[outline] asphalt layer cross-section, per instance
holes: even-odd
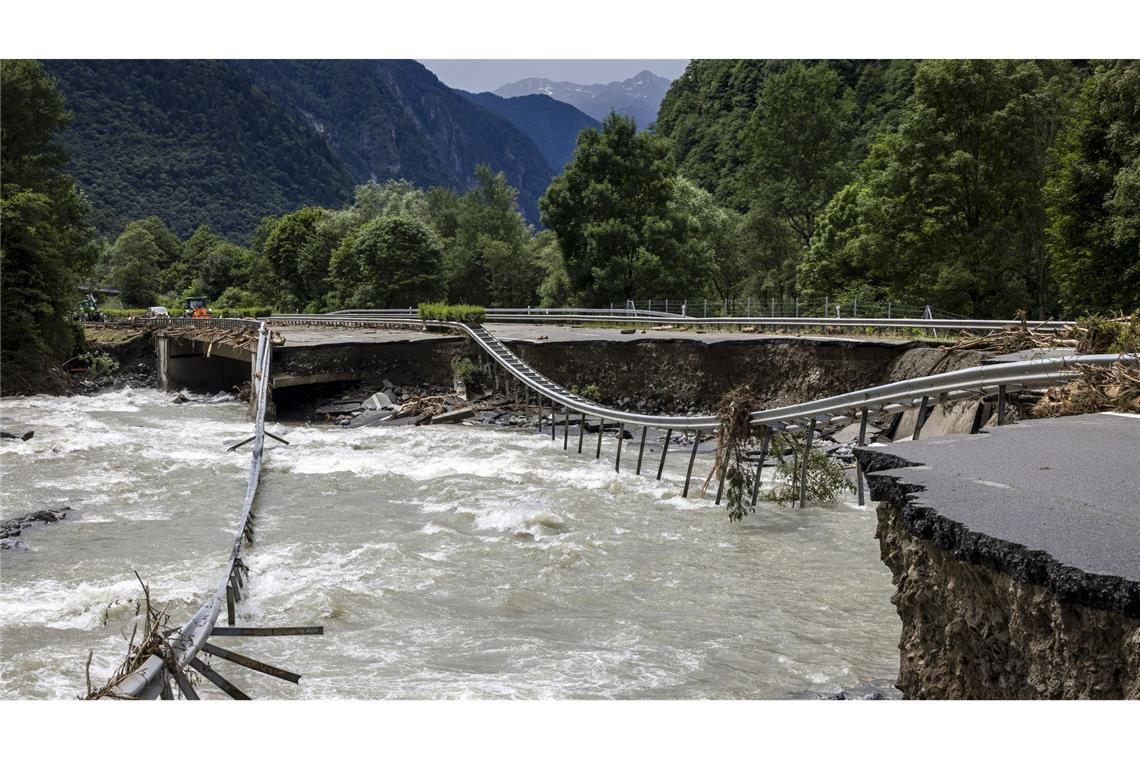
[[[868,472],[873,498],[902,506],[908,530],[963,558],[1006,573],[1022,581],[1047,586],[1063,599],[1140,617],[1140,416],[1105,413],[1045,420],[1028,420],[975,435],[893,443],[888,446],[862,449],[858,455]]]

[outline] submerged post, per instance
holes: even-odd
[[[751,504],[754,508],[758,501],[758,497],[762,471],[770,443],[772,434],[771,428],[765,426],[762,436],[760,454],[755,474],[751,499]]]
[[[599,418],[598,431],[595,459],[599,459],[600,455],[605,421],[604,418]]]
[[[856,470],[858,503],[861,507],[865,504],[864,485],[863,478],[862,465],[856,457]],[[868,419],[868,410],[865,406],[861,413],[860,426],[858,440],[858,446],[865,446],[865,438]]]
[[[806,503],[807,487],[808,463],[810,458],[812,441],[816,427],[816,419],[812,417],[806,436],[804,450],[801,466],[799,489],[799,505],[801,509],[805,507]]]
[[[584,412],[581,415],[579,430],[579,434],[577,448],[577,453],[582,454],[584,431],[585,433],[585,424],[586,416]]]
[[[661,480],[663,470],[665,463],[671,437],[672,429],[667,429],[666,434],[658,469],[656,477],[656,480]]]
[[[682,497],[687,497],[689,489],[690,481],[697,451],[701,437],[700,431],[695,431],[693,444],[688,465],[686,477]]]
[[[639,475],[642,467],[643,456],[647,432],[648,427],[642,426],[638,458],[635,474]]]
[[[568,438],[569,424],[570,410],[568,406],[564,406],[564,450],[568,450]]]
[[[623,422],[619,424],[618,439],[616,451],[615,471],[620,472],[620,461],[623,441],[624,439],[624,433],[625,423]]]

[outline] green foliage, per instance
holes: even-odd
[[[452,357],[451,366],[453,376],[465,384],[470,383],[478,373],[478,367],[467,357]]]
[[[421,221],[407,217],[378,217],[343,241],[333,254],[329,266],[330,276],[334,289],[331,299],[342,308],[385,308],[400,307],[442,294],[444,287],[441,276],[442,258],[442,244],[433,230]]]
[[[76,283],[90,272],[96,255],[87,221],[88,207],[69,177],[61,171],[68,157],[53,141],[70,120],[54,82],[37,62],[14,60],[0,61],[0,91],[3,97],[0,119],[0,273],[0,384],[5,392],[43,390],[39,378],[47,366],[70,354],[79,337],[70,319],[78,301]]]
[[[575,384],[569,388],[571,393],[585,399],[596,402],[600,402],[601,398],[601,393],[599,387],[595,384],[591,383],[581,388]]]
[[[1044,312],[1048,294],[1044,271],[1042,187],[1053,133],[1057,128],[1072,70],[1065,65],[1017,61],[925,61],[916,68],[914,91],[902,110],[897,131],[881,132],[854,182],[831,200],[809,254],[799,267],[802,290],[809,295],[833,294],[856,286],[901,302],[924,303],[969,316],[1007,316],[1033,302]]]
[[[776,469],[777,484],[762,494],[765,500],[775,502],[785,507],[797,504],[799,499],[801,465],[804,454],[804,444],[796,437],[781,433],[773,436],[769,449],[776,454],[778,463]],[[831,503],[837,501],[841,495],[852,490],[852,486],[847,479],[841,464],[830,458],[819,447],[812,447],[807,463],[806,498],[810,502]]]
[[[811,244],[817,218],[831,198],[850,179],[854,136],[856,131],[854,93],[841,80],[834,70],[824,65],[808,67],[796,62],[787,69],[771,75],[761,88],[756,109],[750,121],[747,142],[751,160],[748,172],[752,187],[751,207],[764,209],[770,215],[786,223],[805,247]]]
[[[1050,260],[1059,288],[1059,300],[1069,315],[1090,311],[1129,311],[1140,308],[1140,112],[1135,105],[1140,101],[1140,61],[1116,61],[1098,64],[1081,91],[1073,120],[1057,145],[1058,168],[1049,185],[1050,219],[1048,242]]]
[[[419,319],[426,320],[460,322],[472,325],[476,325],[482,323],[485,317],[485,308],[481,306],[476,306],[464,304],[449,304],[445,302],[423,302],[418,305]]]
[[[488,303],[494,306],[531,304],[542,277],[542,268],[531,244],[531,232],[518,208],[517,193],[502,173],[494,173],[486,164],[476,167],[476,186],[460,198],[448,199],[437,194],[435,202],[447,231],[445,263],[449,299]]]
[[[231,62],[210,60],[52,60],[44,64],[57,77],[75,119],[61,141],[73,156],[70,168],[97,210],[96,223],[102,233],[114,235],[130,220],[155,214],[184,236],[205,222],[233,241],[246,241],[257,219],[269,214],[280,214],[305,204],[333,204],[348,198],[354,183],[343,162],[298,114],[291,113],[253,85],[248,76]]]
[[[106,317],[115,319],[137,317],[146,315],[148,312],[148,308],[100,308],[100,312]],[[170,313],[175,316],[181,313],[180,309],[176,311]]]
[[[85,365],[90,376],[98,378],[103,377],[109,377],[120,368],[119,362],[111,356],[104,352],[100,351],[90,351],[82,354],[78,358],[79,362]]]
[[[572,161],[552,183],[540,203],[543,222],[556,233],[571,286],[589,306],[651,295],[678,282],[701,281],[703,273],[690,271],[679,244],[681,224],[671,206],[674,199],[674,170],[668,142],[648,132],[637,133],[634,122],[612,113],[605,121],[601,131],[590,129],[581,131]]]

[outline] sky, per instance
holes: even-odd
[[[582,84],[608,83],[627,79],[645,70],[672,80],[681,76],[689,59],[652,60],[648,59],[543,59],[535,60],[513,59],[422,59],[418,60],[450,87],[473,92],[492,91],[502,85],[530,77],[536,77]]]

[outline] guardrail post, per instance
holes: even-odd
[[[816,427],[816,419],[812,417],[806,435],[803,456],[801,464],[801,468],[799,488],[799,505],[801,509],[805,507],[806,502],[807,486],[808,465],[811,453],[811,446]]]
[[[912,436],[912,440],[919,440],[921,430],[924,424],[927,413],[929,401],[929,396],[923,396],[921,400],[919,410],[915,422],[915,427]]]
[[[682,496],[687,497],[689,490],[690,481],[697,451],[701,437],[700,431],[695,431],[694,436],[694,440],[690,455],[685,482]]]
[[[754,508],[758,501],[758,497],[762,471],[772,436],[772,428],[765,426],[762,436],[760,454],[755,474],[751,499],[751,504]]]
[[[664,443],[657,473],[656,480],[660,481],[661,479],[671,438],[672,429],[667,429]]]
[[[642,427],[641,434],[638,458],[635,474],[639,475],[641,470],[645,444],[648,428],[643,425]]]
[[[624,439],[624,434],[625,422],[619,423],[618,439],[616,452],[615,469],[616,472],[620,472],[620,461],[623,441]]]
[[[581,415],[577,451],[578,455],[582,453],[584,433],[585,431],[585,424],[586,416],[584,412]]]
[[[704,307],[703,318],[707,318],[708,315],[707,312],[708,302],[708,298],[704,299]]]
[[[859,505],[863,506],[865,502],[862,466],[858,459],[856,459],[857,495]],[[864,407],[861,413],[858,446],[865,446],[865,438],[868,419],[868,409]]]
[[[1005,423],[1006,390],[1008,386],[1001,384],[998,388],[997,411],[997,424],[1002,427]]]
[[[595,458],[596,460],[600,458],[601,447],[605,421],[604,418],[599,418],[597,442]]]
[[[564,450],[568,450],[568,437],[569,425],[570,409],[568,406],[564,406]]]

